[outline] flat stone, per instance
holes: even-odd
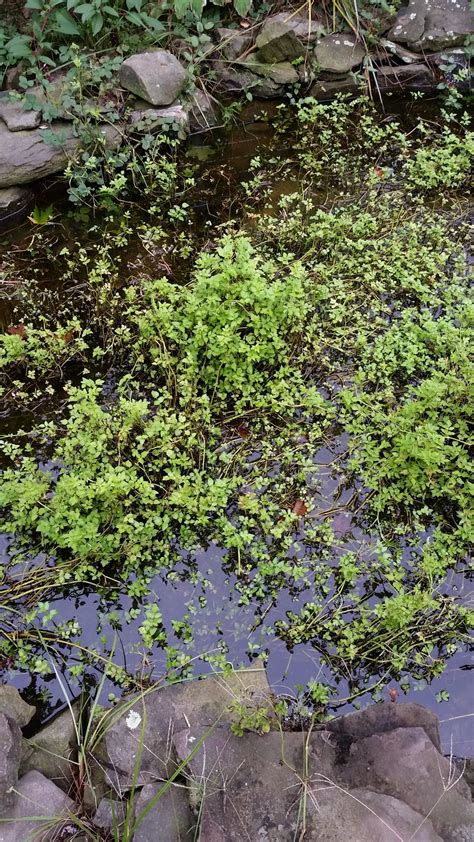
[[[328,100],[333,98],[339,93],[346,93],[352,95],[359,95],[364,89],[364,85],[357,83],[352,76],[346,76],[336,80],[319,80],[313,83],[309,92],[309,96],[319,100]]]
[[[284,91],[284,87],[276,83],[271,79],[265,79],[250,71],[216,62],[213,67],[218,83],[219,89],[226,93],[231,94],[245,92],[249,91],[256,97],[267,99],[278,98]]]
[[[142,107],[134,108],[130,115],[130,123],[135,129],[140,130],[153,131],[162,129],[166,127],[178,132],[189,133],[190,126],[188,113],[182,105],[176,104],[160,109],[154,108],[145,102]]]
[[[0,685],[0,712],[5,713],[16,721],[20,728],[25,727],[30,721],[35,713],[36,708],[23,700],[16,688],[10,685]],[[0,191],[0,221],[4,212],[13,212],[28,200],[29,201],[32,195],[31,191],[24,188],[10,188]]]
[[[75,760],[77,749],[77,742],[75,725],[70,711],[66,710],[42,728],[28,741],[31,752],[21,764],[21,773],[25,774],[32,770],[38,771],[67,791],[73,778],[73,768],[70,760]],[[79,713],[79,705],[77,704],[72,707],[77,720]]]
[[[2,813],[2,818],[11,820],[0,825],[0,842],[25,842],[30,839],[36,842],[51,842],[60,838],[61,818],[74,810],[74,802],[63,792],[39,772],[31,771],[19,781],[17,788],[18,793],[14,799],[13,807],[6,813]],[[29,821],[24,820],[35,816]]]
[[[460,778],[458,769],[439,753],[422,727],[397,729],[358,740],[351,745],[346,760],[338,765],[338,777],[350,788],[362,787],[372,789],[400,799],[418,813],[429,817],[435,830],[443,837],[460,826],[474,824],[474,810],[468,785]]]
[[[194,838],[194,829],[198,819],[191,812],[187,788],[180,785],[172,785],[156,801],[140,822],[139,818],[141,813],[158,793],[161,785],[151,784],[143,788],[138,798],[136,806],[136,819],[139,823],[134,835],[134,842],[157,842],[161,840],[168,842],[183,842]]]
[[[409,0],[408,6],[401,9],[393,26],[388,33],[388,38],[393,41],[407,44],[411,49],[419,52],[424,51],[435,51],[462,45],[467,37],[471,34],[474,27],[474,13],[470,10],[468,0]]]
[[[221,27],[216,29],[216,34],[219,39],[218,48],[222,55],[231,62],[240,57],[253,43],[253,37],[250,33],[240,30],[225,28]]]
[[[208,93],[201,90],[196,90],[192,95],[189,101],[185,106],[189,118],[190,130],[194,132],[205,131],[212,128],[218,124],[218,106]]]
[[[396,42],[385,39],[381,39],[379,43],[379,47],[377,50],[377,56],[381,61],[385,60],[388,54],[394,55],[406,64],[417,63],[419,62],[420,58],[419,54],[406,48]]]
[[[120,82],[123,87],[153,105],[160,106],[170,105],[179,95],[187,82],[187,74],[185,69],[173,54],[165,50],[155,50],[155,51],[136,54],[125,60],[120,67]]]
[[[339,788],[313,783],[306,803],[308,812],[312,815],[314,828],[309,836],[305,835],[305,839],[321,842],[341,842],[345,840],[352,842],[393,842],[397,839],[415,842],[442,842],[441,838],[435,831],[430,821],[403,802],[391,796],[365,789],[356,789],[345,791]]]
[[[377,84],[382,91],[389,90],[393,90],[398,88],[404,90],[427,88],[435,87],[437,83],[433,73],[425,64],[418,63],[405,66],[386,66],[378,67],[376,71]]]
[[[259,61],[257,56],[251,55],[245,61],[241,63],[241,66],[249,70],[257,75],[271,80],[277,84],[282,86],[298,82],[299,78],[297,70],[289,61],[275,63],[270,65]]]
[[[382,702],[377,704],[373,704],[362,710],[332,719],[324,724],[321,729],[348,739],[348,746],[353,741],[388,732],[401,728],[423,728],[425,732],[437,750],[441,752],[441,745],[439,731],[439,724],[437,716],[427,708],[411,702],[403,703]]]
[[[130,788],[136,764],[141,763],[138,784],[142,785],[161,779],[166,780],[176,766],[172,742],[172,734],[189,726],[207,728],[219,721],[232,721],[239,717],[228,709],[234,700],[248,707],[270,705],[271,694],[264,668],[258,667],[252,669],[232,672],[228,676],[214,675],[203,679],[166,686],[136,697],[128,703],[121,717],[114,711],[114,721],[96,755],[98,763],[107,773],[109,784],[120,795]],[[145,721],[142,754],[137,760],[143,719]]]
[[[315,49],[315,55],[317,63],[322,70],[340,74],[345,74],[354,68],[360,65],[365,55],[365,50],[362,44],[356,40],[352,33],[346,32],[330,34],[321,39],[318,43]]]
[[[271,732],[262,737],[250,732],[238,738],[225,728],[216,728],[206,739],[204,743],[187,763],[190,782],[203,797],[201,808],[200,842],[241,842],[245,840],[272,842],[293,842],[298,836],[295,832],[299,809],[300,779],[304,774],[304,753],[305,735],[301,733]],[[175,735],[174,742],[179,759],[186,760],[192,748],[205,732],[192,728]],[[313,826],[310,819],[307,830],[308,835]]]
[[[21,100],[15,99],[7,93],[5,94],[0,93],[0,118],[6,125],[9,130],[13,132],[24,130],[29,130],[37,128],[41,121],[41,112],[33,110],[25,109]]]
[[[6,809],[13,803],[14,797],[10,789],[17,786],[22,749],[22,737],[20,729],[15,720],[4,713],[0,712],[0,817],[4,815]]]
[[[50,127],[44,129],[40,128],[29,131],[18,131],[13,134],[0,122],[0,188],[31,182],[62,171],[80,147],[80,140],[75,136],[73,127],[70,123],[58,121]],[[121,134],[114,126],[104,125],[99,127],[107,148],[116,148],[121,143]],[[50,141],[55,138],[55,143]]]

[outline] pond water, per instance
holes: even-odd
[[[312,643],[298,643],[289,647],[275,629],[275,624],[304,607],[317,585],[312,580],[282,589],[276,598],[254,598],[242,603],[238,579],[225,562],[224,551],[214,543],[191,554],[183,553],[182,563],[170,573],[158,573],[149,585],[149,595],[160,607],[168,642],[194,659],[195,675],[212,669],[202,655],[221,652],[235,665],[249,665],[261,652],[268,656],[267,675],[275,692],[297,701],[308,682],[334,683],[334,677]],[[55,621],[77,620],[81,626],[80,647],[101,651],[105,660],[113,647],[113,662],[148,681],[159,679],[166,670],[166,656],[159,646],[145,653],[137,630],[143,619],[133,617],[134,602],[118,586],[107,596],[76,584],[65,593],[54,582],[54,568],[50,566],[45,587],[49,608],[58,610]],[[255,114],[274,107],[253,103],[242,115],[242,122],[228,133],[212,138],[195,138],[190,153],[201,160],[202,195],[194,191],[195,210],[202,230],[232,217],[236,182],[247,178],[250,160],[268,149],[274,136],[268,122],[255,119]],[[339,558],[349,552],[370,560],[381,534],[364,517],[364,489],[352,484],[347,469],[347,439],[337,436],[314,454],[315,469],[313,507],[307,514],[308,521],[328,524],[335,536],[332,563],[336,568]],[[469,647],[459,647],[441,676],[431,682],[408,680],[401,686],[393,681],[389,688],[398,690],[400,700],[412,700],[432,708],[440,718],[444,751],[460,756],[474,756],[473,657]],[[63,690],[54,676],[42,677],[13,669],[7,661],[2,668],[2,680],[16,684],[30,700],[41,699],[41,717],[46,718],[63,704]],[[132,243],[126,259],[127,272],[156,272],[157,256]],[[445,586],[467,606],[474,606],[472,576],[452,572]],[[344,702],[355,690],[342,674],[337,678],[337,700],[332,709],[342,713],[354,708]],[[28,223],[3,239],[3,248],[20,247],[31,238],[32,226]],[[267,213],[271,213],[281,195],[294,191],[294,182],[289,178],[274,181]],[[3,325],[11,324],[14,295],[6,286],[1,317]],[[29,424],[19,408],[18,414],[5,419],[5,431]],[[356,703],[363,706],[372,700],[368,686],[361,682]],[[21,580],[23,570],[13,570],[3,594],[7,596],[15,579]],[[92,663],[87,675],[92,689],[101,669]],[[392,113],[407,115],[406,103],[390,102]],[[76,662],[74,645],[62,664],[59,654],[59,669]],[[78,232],[69,228],[57,234],[59,243],[69,240]],[[4,536],[0,549],[2,562],[8,561],[8,536]],[[51,189],[44,199],[38,191],[38,201],[45,204],[58,198]],[[73,695],[79,693],[64,669],[63,678]],[[106,691],[118,691],[111,681],[106,684]],[[321,205],[331,198],[321,190]],[[55,647],[55,652],[68,652],[68,648]],[[382,697],[387,699],[389,687],[384,688]],[[419,534],[420,547],[427,535]],[[278,152],[288,154],[289,147]]]

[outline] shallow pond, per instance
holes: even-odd
[[[159,604],[167,644],[193,658],[194,675],[212,669],[204,655],[221,654],[234,665],[247,665],[262,652],[268,656],[268,677],[276,693],[293,698],[295,711],[304,713],[304,688],[312,682],[337,685],[337,695],[329,709],[344,711],[351,708],[346,698],[362,706],[373,698],[368,689],[376,689],[377,681],[356,680],[339,669],[335,677],[312,642],[287,645],[275,625],[303,608],[319,585],[310,575],[302,580],[288,581],[276,596],[257,592],[243,600],[238,577],[226,560],[224,551],[215,542],[192,553],[182,551],[182,562],[169,571],[157,573],[149,584],[149,600]],[[134,602],[117,582],[107,594],[76,584],[65,591],[54,582],[54,566],[45,572],[44,598],[56,612],[53,623],[77,620],[82,630],[73,647],[54,645],[60,669],[72,695],[79,691],[65,669],[76,662],[75,645],[100,652],[105,663],[113,647],[113,662],[147,681],[158,679],[167,669],[166,657],[160,644],[145,652],[138,630],[144,618],[134,616]],[[235,204],[236,183],[250,179],[250,160],[275,149],[273,129],[265,120],[254,120],[262,105],[252,103],[238,127],[212,139],[196,137],[188,152],[190,161],[200,160],[196,186],[190,193],[196,239],[203,243],[207,232],[243,212]],[[353,479],[348,468],[348,438],[337,431],[313,454],[314,474],[310,474],[312,507],[304,513],[306,522],[327,528],[333,533],[330,564],[336,569],[341,557],[351,553],[369,563],[375,555],[381,532],[365,514],[365,489]],[[382,698],[388,698],[388,689],[397,690],[400,699],[411,699],[434,709],[440,718],[444,750],[462,756],[474,755],[474,715],[472,704],[474,662],[468,646],[459,646],[442,675],[429,683],[409,677],[382,687]],[[175,266],[165,253],[144,246],[143,239],[130,239],[122,264],[126,277],[164,272],[181,281],[186,275],[187,259]],[[63,703],[63,691],[55,676],[43,676],[12,669],[8,657],[3,664],[3,680],[15,683],[30,699],[41,698],[45,717]],[[52,257],[66,245],[74,250],[82,246],[80,225],[64,220],[51,239],[48,267],[39,245],[35,260],[38,273],[57,294],[57,301],[76,293],[72,282],[65,290],[57,281]],[[14,250],[19,273],[23,258],[31,260],[34,225],[26,224],[2,239],[4,251]],[[442,586],[464,605],[473,607],[472,578],[469,574],[453,571]],[[278,200],[295,190],[295,180],[286,172],[272,180],[266,198],[266,213],[278,215]],[[34,413],[24,414],[20,403],[5,419],[4,433],[35,423]],[[15,320],[15,285],[5,279],[2,323],[6,327]],[[3,598],[10,599],[13,585],[22,579],[23,569],[11,569]],[[311,195],[322,206],[331,206],[334,198],[323,186]],[[413,122],[413,115],[404,103],[392,101],[390,111]],[[406,563],[414,545],[422,546],[429,537],[429,529],[412,538],[406,553]],[[55,401],[63,398],[62,393],[54,395],[48,407],[41,405],[46,419],[55,415]],[[87,672],[91,690],[101,665],[92,662]],[[291,144],[284,138],[277,155],[291,156]],[[38,192],[38,201],[44,204],[58,200],[51,187],[44,200]],[[250,229],[258,224],[258,214],[249,214],[244,223]],[[304,553],[304,529],[303,525],[294,535],[303,545],[295,554]],[[8,536],[2,543],[3,561],[8,562]],[[27,610],[32,603],[27,595],[17,607]],[[245,438],[246,432],[233,430],[228,435]],[[14,635],[14,626],[5,625],[4,634]],[[110,680],[106,690],[118,692]],[[45,636],[55,627],[45,624]],[[334,586],[327,599],[337,597]],[[380,592],[367,598],[380,599]]]

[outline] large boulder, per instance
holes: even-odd
[[[26,840],[35,840],[35,842],[51,842],[65,837],[61,836],[61,826],[65,817],[74,809],[74,803],[69,797],[39,772],[31,771],[19,781],[12,808],[6,812],[2,812],[1,818],[7,820],[0,825],[0,842],[26,842]]]
[[[0,712],[5,713],[16,721],[20,728],[25,727],[30,721],[35,714],[36,708],[23,700],[16,688],[10,685],[0,685]],[[12,210],[16,203],[25,201],[31,197],[31,191],[21,188],[11,188],[0,191],[0,222],[2,217],[2,208],[6,208],[6,204],[9,200]]]
[[[397,729],[358,740],[351,744],[345,762],[340,763],[337,770],[338,777],[348,788],[365,787],[400,799],[421,815],[429,817],[436,831],[444,838],[461,826],[474,826],[474,807],[468,785],[462,780],[457,767],[439,753],[423,727]]]
[[[13,132],[33,129],[38,127],[41,121],[41,112],[25,108],[21,100],[14,98],[7,92],[0,94],[0,118],[6,125],[9,130]]]
[[[138,696],[127,702],[122,712],[114,710],[104,740],[94,755],[99,769],[105,770],[110,788],[120,794],[130,789],[137,763],[140,767],[138,783],[142,785],[166,778],[176,767],[175,756],[172,744],[172,734],[187,727],[209,728],[220,721],[234,721],[239,715],[231,710],[232,703],[238,702],[246,707],[270,705],[270,690],[264,668],[232,672],[229,676],[212,676],[201,680],[167,686]],[[142,727],[144,728],[143,745],[139,756]]]
[[[396,798],[366,789],[354,789],[346,791],[336,786],[322,786],[317,782],[310,783],[307,801],[309,814],[313,819],[315,828],[309,839],[319,842],[341,842],[345,840],[352,842],[393,842],[397,839],[415,842],[442,842],[441,838],[435,831],[430,820],[414,810],[405,803]]]
[[[62,171],[80,147],[81,141],[75,134],[73,126],[69,123],[58,121],[47,129],[39,129],[10,133],[6,126],[0,123],[0,188],[31,182]],[[104,125],[97,128],[107,148],[114,148],[121,143],[121,133],[111,125]]]
[[[0,817],[2,817],[13,802],[14,797],[12,793],[12,787],[16,787],[18,780],[18,773],[21,759],[22,747],[22,737],[20,729],[18,725],[14,719],[4,713],[0,713]]]
[[[318,730],[328,731],[349,747],[353,741],[388,732],[401,728],[423,728],[425,732],[437,750],[441,751],[439,728],[439,722],[437,716],[427,708],[412,702],[402,703],[383,702],[377,704],[373,704],[362,710],[335,718],[318,727]]]
[[[187,79],[186,70],[173,54],[165,50],[157,50],[134,55],[125,60],[120,67],[120,82],[123,87],[137,96],[156,106],[166,106],[174,102],[185,86]]]
[[[300,782],[304,775],[304,759],[305,733],[272,732],[262,737],[254,733],[248,733],[236,738],[226,728],[218,727],[210,734],[194,756],[189,756],[191,749],[204,734],[198,729],[187,729],[175,735],[174,742],[179,759],[186,762],[190,784],[198,793],[202,793],[200,836],[200,842],[240,842],[244,840],[272,842],[291,842],[300,835],[295,833],[299,808]],[[305,839],[310,839],[310,822]]]
[[[315,49],[315,54],[316,60],[321,70],[336,74],[345,74],[362,63],[365,53],[365,47],[359,42],[358,42],[353,34],[348,32],[330,34],[320,40]]]
[[[21,773],[25,774],[32,770],[39,771],[63,789],[68,790],[73,777],[73,767],[71,761],[75,761],[77,749],[77,738],[75,722],[69,708],[57,716],[50,722],[41,728],[28,742],[31,751],[23,760],[21,766]],[[74,715],[77,721],[79,714],[79,704],[75,704],[73,710]]]
[[[422,0],[409,0],[408,6],[401,8],[393,27],[388,34],[390,40],[408,45],[410,49],[420,52],[441,50],[463,44],[467,37],[471,35],[474,27],[474,14],[470,9],[468,0]]]
[[[313,43],[324,28],[320,22],[304,14],[288,11],[271,16],[266,19],[256,40],[256,44],[261,60],[268,63],[279,62],[300,57],[304,55],[309,43]]]

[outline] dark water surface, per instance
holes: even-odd
[[[300,690],[311,680],[332,683],[335,679],[320,662],[319,653],[309,644],[296,645],[291,651],[273,632],[274,621],[285,619],[287,612],[300,610],[311,598],[311,586],[300,592],[281,591],[276,602],[253,602],[240,606],[235,577],[226,571],[221,547],[213,545],[183,559],[182,569],[170,575],[158,574],[150,584],[150,597],[160,606],[169,644],[196,658],[194,673],[208,672],[211,666],[199,656],[219,651],[219,643],[226,642],[226,658],[235,665],[248,666],[260,652],[268,653],[268,677],[275,692],[296,698]],[[131,621],[127,613],[134,607],[129,597],[119,594],[114,602],[107,602],[98,594],[76,586],[65,596],[53,587],[47,593],[48,605],[58,611],[57,621],[76,619],[81,626],[80,646],[108,652],[115,637],[114,662],[123,666],[131,673],[142,673],[149,679],[158,679],[166,669],[165,655],[159,647],[145,657],[137,629],[144,617]],[[440,718],[444,751],[460,756],[474,756],[474,658],[466,648],[451,657],[442,676],[430,684],[411,682],[405,694],[396,684],[400,700],[412,700],[432,708]],[[334,564],[339,556],[349,551],[367,555],[374,551],[379,535],[358,519],[361,489],[346,487],[340,461],[345,451],[345,442],[337,439],[315,455],[315,469],[318,489],[309,518],[329,521],[338,540],[334,550]],[[252,104],[240,125],[223,138],[213,139],[204,168],[213,174],[213,188],[203,199],[200,211],[203,222],[232,217],[234,182],[246,179],[250,159],[270,145],[272,133],[266,122],[255,122],[254,113],[262,111],[262,104]],[[3,680],[16,684],[31,700],[42,699],[45,716],[64,701],[63,692],[56,679],[33,677],[27,672],[13,674],[8,664],[3,664]],[[466,605],[474,606],[473,581],[453,573],[448,585]],[[192,642],[187,644],[174,633],[172,622],[183,620],[185,614],[192,631]],[[156,271],[153,258],[146,266],[147,256],[130,254],[129,265]],[[295,189],[294,182],[283,180],[273,189],[275,204],[281,195]],[[6,326],[11,316],[11,306],[7,295],[0,305],[0,321]],[[0,562],[8,559],[8,539],[5,535],[0,545]],[[21,241],[29,224],[12,234],[10,241]],[[350,690],[341,683],[338,687],[338,698],[343,700]],[[201,149],[208,140],[198,136],[194,141],[195,149]],[[441,691],[447,691],[450,699],[439,702],[435,697]],[[362,692],[359,701],[362,706],[371,701],[370,695]],[[337,712],[352,710],[352,705],[342,705]],[[70,694],[78,693],[78,688],[70,685]],[[268,112],[273,106],[266,102],[263,108]],[[395,101],[393,111],[401,110]],[[106,690],[117,690],[109,683]],[[91,667],[91,679],[96,671]]]

